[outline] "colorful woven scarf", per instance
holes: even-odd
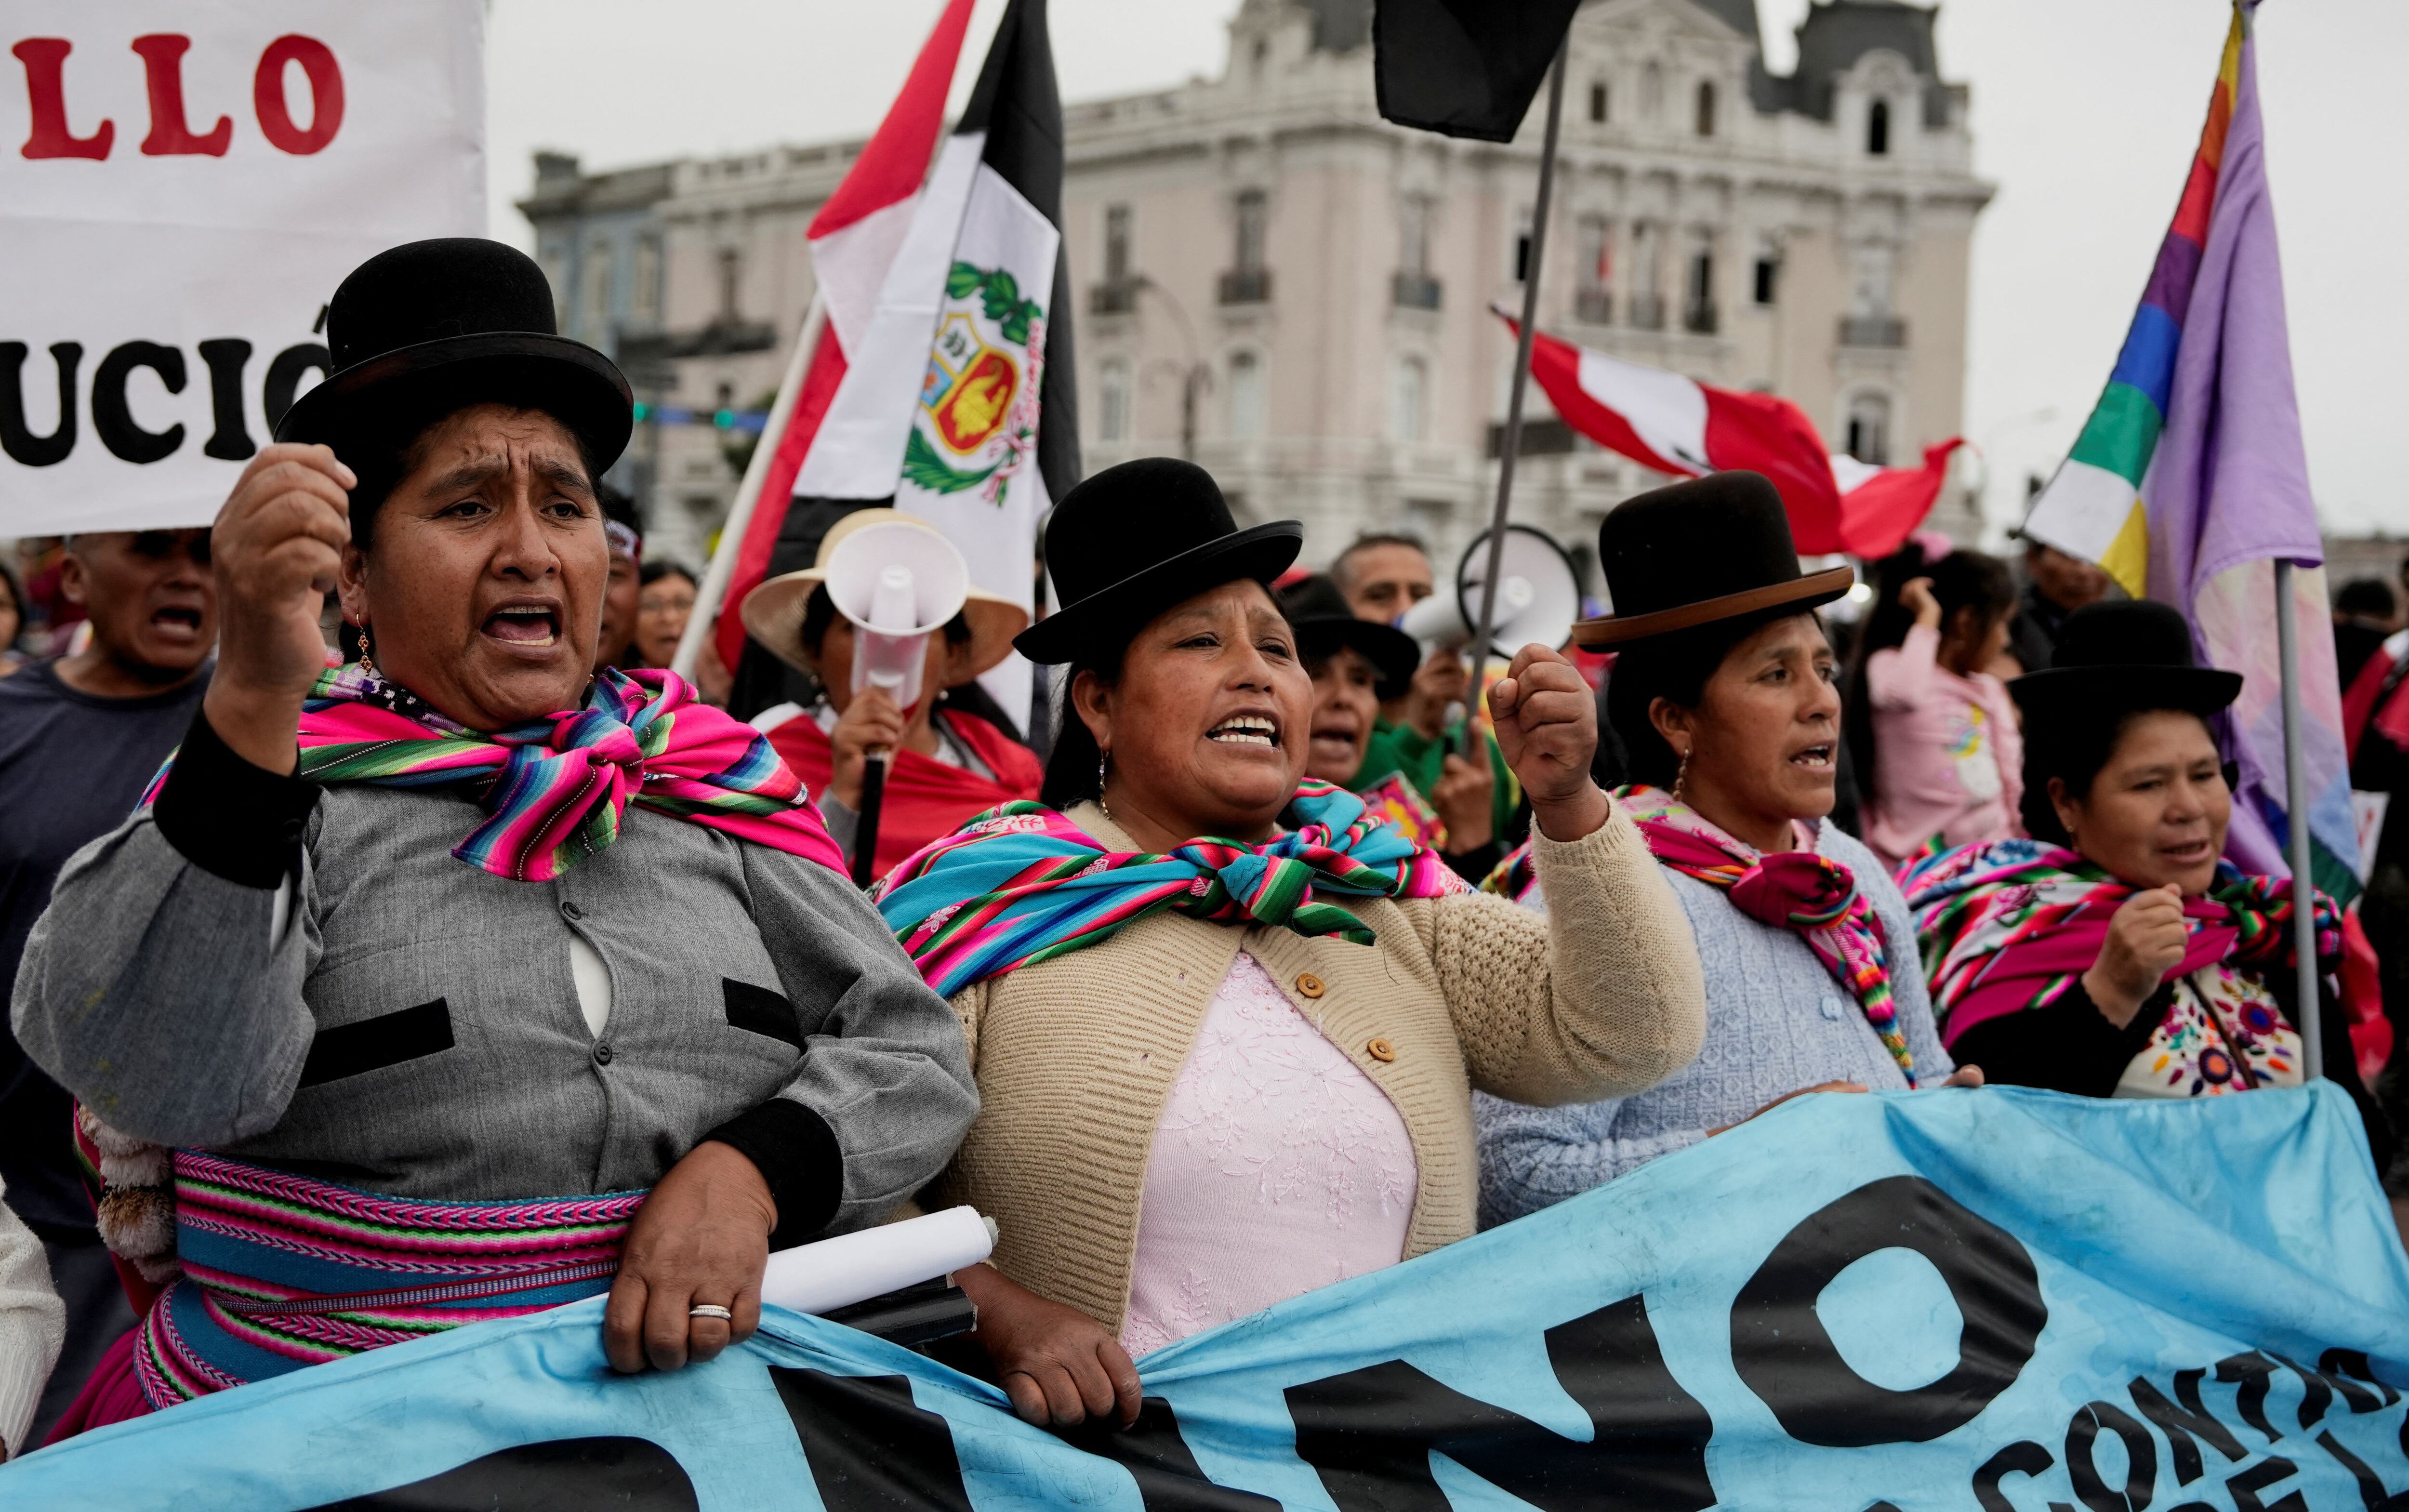
[[[1002,805],[913,856],[888,874],[876,895],[880,910],[930,986],[947,996],[981,980],[1101,943],[1137,919],[1168,910],[1213,923],[1279,925],[1305,936],[1334,936],[1367,945],[1376,938],[1352,914],[1316,896],[1427,898],[1467,890],[1436,854],[1375,821],[1356,796],[1327,783],[1308,780],[1299,785],[1291,809],[1303,824],[1259,846],[1205,836],[1165,854],[1111,851],[1053,810],[1028,800]]]
[[[306,700],[299,727],[299,776],[320,783],[414,787],[481,782],[487,817],[452,853],[498,877],[547,882],[613,842],[629,802],[845,871],[844,862],[801,785],[757,730],[697,699],[690,684],[669,670],[601,671],[584,706],[490,734],[466,728],[436,713],[410,694],[355,665],[325,670]],[[151,801],[166,775],[164,767],[143,801]]]
[[[2115,911],[2139,891],[2070,849],[2029,839],[2011,839],[1945,850],[1930,846],[1901,871],[1900,882],[1918,928],[1928,981],[1944,1043],[1952,1044],[1975,1024],[2056,1001],[2097,959]],[[2184,902],[2191,943],[2170,977],[2187,976],[2219,960],[2257,969],[2293,962],[2291,880],[2247,874],[2222,861],[2207,895]],[[2319,958],[2335,959],[2341,949],[2339,915],[2330,899],[2315,895]]]
[[[1882,919],[1863,894],[1851,869],[1813,851],[1762,853],[1720,829],[1666,791],[1642,785],[1616,789],[1614,794],[1635,819],[1661,865],[1728,891],[1735,908],[1763,923],[1796,931],[1832,975],[1854,996],[1868,1020],[1912,1087],[1917,1085],[1911,1052],[1899,1028],[1892,994]]]
[[[1508,854],[1480,881],[1479,890],[1498,895],[1519,903],[1530,900],[1537,885],[1533,842],[1526,840]]]
[[[630,1192],[530,1202],[445,1202],[391,1198],[190,1150],[173,1155],[178,1253],[184,1272],[149,1308],[135,1346],[134,1369],[144,1397],[154,1410],[240,1384],[488,1318],[513,1317],[601,1293],[611,1286],[626,1232],[645,1194]]]

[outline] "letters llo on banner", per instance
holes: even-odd
[[[208,7],[163,0],[13,0],[0,15],[0,44],[10,55],[0,77],[0,238],[9,249],[11,296],[0,309],[0,536],[205,523],[302,388],[325,376],[329,360],[319,331],[323,305],[344,272],[376,252],[407,239],[483,232],[483,7],[478,0],[385,0],[369,7],[327,0],[213,0]]]
[[[2401,1372],[2409,1356],[2409,1271],[2345,1098],[2325,1086],[2189,1104],[2106,1102],[2012,1090],[1808,1099],[1536,1217],[1170,1346],[1145,1360],[1146,1405],[1134,1429],[1047,1433],[1020,1423],[993,1389],[864,1333],[776,1311],[748,1345],[679,1375],[613,1377],[599,1357],[599,1300],[389,1348],[227,1392],[78,1439],[0,1470],[0,1505],[195,1512],[209,1509],[807,1509],[869,1512],[1073,1505],[1126,1512],[1429,1512],[1522,1505],[1550,1512],[1699,1512],[1706,1507],[2285,1512],[2409,1506]]]

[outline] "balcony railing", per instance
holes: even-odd
[[[1136,279],[1125,279],[1099,281],[1090,287],[1089,310],[1091,316],[1127,315],[1134,310],[1140,285]]]
[[[1399,271],[1392,276],[1392,303],[1399,308],[1435,310],[1441,307],[1442,286],[1438,280],[1424,273]]]
[[[1612,302],[1610,292],[1604,288],[1582,288],[1576,292],[1575,319],[1586,324],[1603,325],[1609,324],[1611,319]]]
[[[1271,295],[1272,277],[1268,268],[1240,268],[1221,273],[1219,281],[1219,303],[1223,306],[1238,306],[1268,303]]]
[[[1631,297],[1628,308],[1628,323],[1634,328],[1647,330],[1663,330],[1666,321],[1665,305],[1661,295],[1641,293]]]
[[[1712,335],[1717,332],[1719,324],[1718,307],[1710,300],[1694,300],[1685,305],[1682,314],[1683,329],[1695,334]]]
[[[1839,344],[1844,347],[1889,349],[1903,348],[1907,343],[1906,323],[1901,319],[1890,316],[1845,316],[1839,322]]]

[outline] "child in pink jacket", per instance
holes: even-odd
[[[2006,685],[1986,669],[2001,655],[2014,607],[2013,585],[2004,563],[1982,554],[1952,550],[1937,556],[1918,540],[1881,566],[1882,598],[1862,632],[1849,723],[1863,805],[1863,840],[1894,871],[1936,837],[1948,847],[2020,834],[2021,738]]]

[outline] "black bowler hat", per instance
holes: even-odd
[[[598,473],[614,462],[626,448],[633,425],[631,389],[614,363],[591,347],[558,335],[552,290],[537,263],[516,249],[485,238],[457,238],[414,241],[379,253],[346,276],[328,305],[325,326],[334,373],[296,400],[275,429],[277,440],[333,444],[406,440],[398,434],[474,403],[501,402],[545,411],[578,436]]]
[[[1013,644],[1033,663],[1064,663],[1111,635],[1127,635],[1158,613],[1208,588],[1247,579],[1268,584],[1291,564],[1302,546],[1302,525],[1291,520],[1237,528],[1219,486],[1205,470],[1187,461],[1159,457],[1132,460],[1096,474],[1073,488],[1056,507],[1045,531],[1046,566],[1063,607],[1018,634]]]
[[[1799,613],[1846,594],[1855,576],[1848,566],[1802,575],[1785,510],[1774,486],[1759,473],[1733,469],[1637,495],[1611,511],[1599,525],[1599,556],[1616,613],[1575,625],[1574,639],[1584,648],[1616,647],[1719,621]]]
[[[2188,712],[2205,717],[2228,707],[2240,695],[2243,674],[2197,665],[2190,627],[2178,610],[2146,599],[2099,602],[2075,611],[2064,621],[2050,668],[2013,679],[2006,685],[2028,719],[2038,725],[2066,716],[2096,719],[2157,709]]]
[[[1357,616],[1332,578],[1319,573],[1292,584],[1279,596],[1297,638],[1300,653],[1308,661],[1318,660],[1343,648],[1358,651],[1374,666],[1380,679],[1376,693],[1384,701],[1403,695],[1421,662],[1420,646],[1413,638],[1394,626]]]

